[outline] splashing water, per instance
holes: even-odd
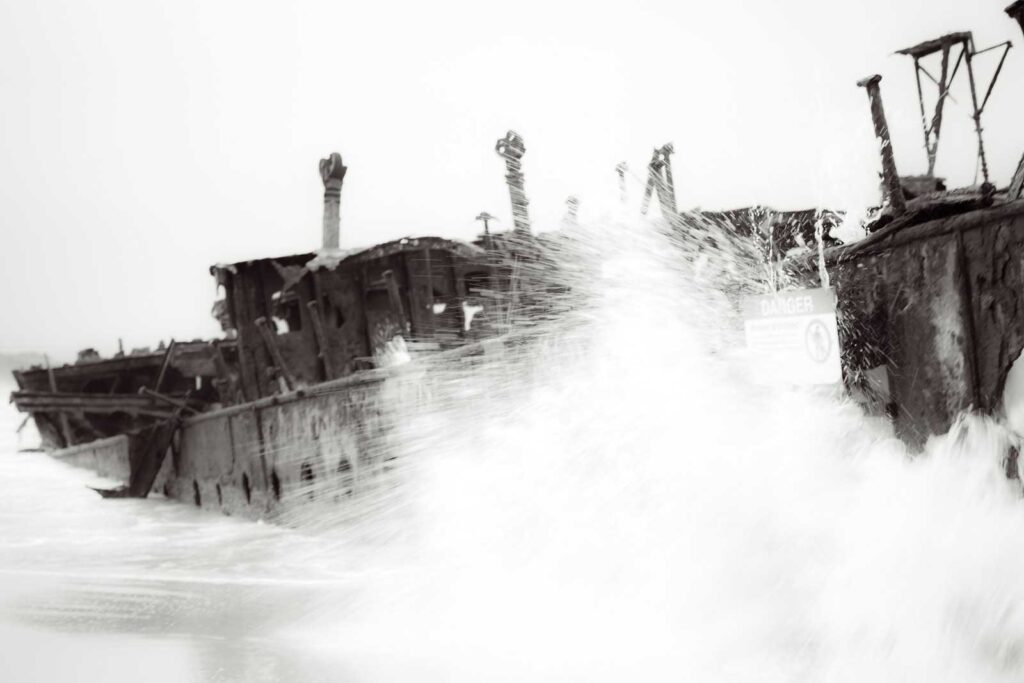
[[[424,403],[394,407],[401,430],[395,435],[396,482],[371,520],[330,524],[330,506],[313,507],[287,520],[299,529],[273,530],[154,501],[131,506],[131,518],[153,530],[109,527],[127,509],[106,503],[94,521],[112,558],[85,566],[99,598],[83,607],[87,615],[117,601],[127,568],[138,582],[158,571],[185,596],[184,621],[160,598],[139,623],[168,642],[176,627],[256,644],[240,652],[286,652],[266,667],[199,669],[192,680],[383,680],[1016,681],[1024,674],[1024,589],[1016,578],[1024,567],[1024,551],[1014,545],[1024,532],[1021,492],[1003,476],[1001,460],[1014,436],[994,420],[967,415],[915,457],[884,428],[832,392],[765,388],[750,384],[732,307],[711,267],[689,268],[697,260],[648,225],[587,226],[584,239],[566,239],[557,267],[573,291],[557,320],[539,323],[524,342],[474,360],[471,374],[455,359],[424,374]],[[39,506],[39,535],[58,559],[67,540],[44,528],[60,516]],[[229,592],[234,607],[216,616],[194,602],[228,604],[196,586],[213,582]],[[0,560],[6,576],[34,577],[25,561]],[[18,594],[39,605],[38,591]],[[69,571],[54,559],[53,573]]]
[[[911,459],[903,446],[854,407],[827,393],[767,390],[748,384],[724,301],[697,283],[653,231],[618,226],[594,240],[608,251],[588,254],[597,277],[577,312],[582,323],[555,330],[520,369],[530,380],[467,405],[438,408],[406,434],[411,525],[387,578],[350,628],[324,629],[323,647],[345,649],[353,658],[380,643],[419,662],[441,662],[438,678],[505,680],[620,680],[625,676],[656,680],[1010,680],[1020,675],[1021,592],[1011,579],[1023,556],[1010,542],[1021,530],[1020,495],[1002,474],[1001,461],[1011,436],[991,421],[967,416],[923,457]]]

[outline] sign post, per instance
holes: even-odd
[[[787,291],[768,295],[746,297],[743,301],[744,324],[747,344],[757,381],[768,384],[818,385],[838,384],[842,379],[835,294],[832,288]]]

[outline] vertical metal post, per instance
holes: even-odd
[[[490,251],[492,247],[491,241],[491,237],[489,229],[489,222],[495,218],[495,217],[486,212],[482,212],[474,219],[483,222],[484,230],[483,236],[484,240],[484,249]]]
[[[966,47],[966,64],[971,92],[973,109],[973,117],[975,124],[975,129],[978,140],[978,155],[980,162],[983,178],[983,182],[985,186],[989,185],[989,176],[983,141],[983,131],[981,121],[981,111],[979,108],[972,64],[972,57],[973,45],[969,44]]]
[[[333,379],[337,376],[335,372],[330,354],[329,341],[317,301],[312,300],[307,303],[307,307],[309,311],[318,348],[318,355],[322,362],[326,381]]]
[[[674,151],[672,143],[668,143],[653,150],[651,160],[648,165],[648,179],[641,206],[641,213],[646,214],[652,194],[656,190],[663,217],[667,220],[676,215],[676,205],[673,179],[670,156]]]
[[[937,153],[943,117],[944,103],[949,91],[949,63],[950,45],[943,45],[940,77],[938,83],[938,96],[930,127],[927,118],[920,75],[922,70],[919,57],[914,57],[915,74],[921,112],[926,151],[928,159],[928,175],[933,176],[936,163]]]
[[[515,232],[523,234],[530,234],[530,222],[528,212],[528,202],[524,188],[524,178],[522,171],[521,159],[526,150],[522,137],[515,132],[510,130],[505,137],[498,140],[495,147],[496,152],[506,161],[506,182],[509,188]]]
[[[674,153],[674,148],[672,143],[666,143],[659,151],[664,171],[664,180],[662,189],[665,196],[659,195],[659,199],[661,200],[663,213],[667,213],[666,218],[670,215],[675,215],[677,211],[673,176],[670,155]]]
[[[888,201],[895,215],[903,214],[906,210],[905,200],[896,167],[880,92],[879,84],[882,78],[877,74],[857,82],[858,86],[866,88],[869,98],[875,134],[880,143],[880,147],[883,175],[883,181]]]
[[[925,143],[925,147],[929,165],[928,175],[933,175],[934,166],[929,124],[928,123],[921,79],[921,69],[919,59],[915,56],[914,61],[916,86],[919,98],[919,103],[921,115],[922,127]]]
[[[330,154],[328,158],[320,160],[319,165],[320,174],[325,187],[324,198],[322,244],[323,249],[338,249],[340,244],[340,199],[343,182],[347,169],[343,164],[341,155],[335,152]]]
[[[171,339],[166,350],[156,382],[153,388],[153,391],[159,392],[161,389],[168,369],[173,358],[173,354],[176,344],[175,340]]]
[[[488,277],[488,287],[490,291],[490,296],[494,296],[497,289],[498,280],[496,271],[497,269],[496,258],[493,241],[489,231],[489,221],[495,218],[486,212],[482,212],[475,219],[484,222],[484,247],[486,254],[486,261]],[[494,303],[497,307],[497,302]]]
[[[934,142],[929,152],[929,167],[928,175],[933,176],[936,163],[937,152],[941,130],[945,100],[950,86],[948,82],[950,45],[945,45],[942,52],[940,82],[938,98],[936,109],[931,127],[934,138]],[[962,45],[961,50],[968,49]]]

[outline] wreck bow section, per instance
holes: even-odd
[[[38,366],[13,372],[19,389],[10,396],[18,410],[32,415],[45,446],[52,448],[63,448],[140,430],[179,414],[197,412],[219,400],[215,385],[220,376],[216,360],[218,349],[206,341],[172,342],[164,348],[153,351],[145,349],[104,359],[91,349],[81,352],[76,363],[53,368]]]

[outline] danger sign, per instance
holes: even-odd
[[[755,374],[760,381],[771,383],[807,384],[833,384],[841,380],[838,333],[834,290],[830,288],[781,292],[770,295],[746,297],[743,301],[747,347],[754,365]]]

